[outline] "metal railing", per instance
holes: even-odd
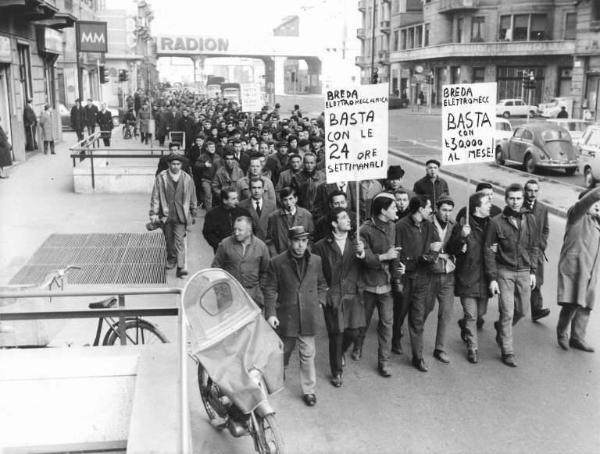
[[[187,331],[183,312],[184,308],[181,298],[177,298],[178,304],[174,306],[165,305],[129,308],[125,308],[125,297],[133,295],[182,295],[183,288],[141,288],[129,289],[118,288],[112,289],[77,291],[72,290],[58,291],[47,291],[36,289],[32,291],[0,291],[0,302],[5,298],[16,299],[61,297],[59,298],[79,297],[118,296],[118,307],[114,308],[98,309],[80,308],[58,310],[12,311],[0,310],[0,322],[7,321],[20,321],[46,319],[77,319],[111,317],[118,318],[118,334],[122,345],[126,345],[125,322],[125,317],[132,316],[178,316],[179,366],[180,377],[179,402],[180,446],[177,447],[176,452],[188,453],[189,443],[189,416],[187,390],[188,385],[187,378]]]

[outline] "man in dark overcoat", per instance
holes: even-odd
[[[83,131],[85,127],[84,120],[84,109],[82,106],[81,101],[78,97],[75,101],[75,104],[72,108],[70,112],[70,124],[73,129],[76,133],[78,141],[83,140],[84,136]]]
[[[363,289],[362,279],[363,261],[365,257],[364,244],[360,241],[353,241],[351,216],[345,208],[336,208],[327,215],[330,221],[330,233],[315,244],[313,252],[321,257],[324,275],[329,287],[324,312],[325,320],[329,338],[329,360],[332,377],[331,382],[334,387],[341,387],[343,383],[342,375],[344,362],[343,356],[348,348],[357,341],[360,331],[365,325],[365,312],[361,294]]]
[[[309,232],[302,226],[295,226],[288,230],[289,248],[271,260],[263,285],[263,292],[265,300],[265,315],[269,324],[277,330],[284,343],[284,366],[288,365],[290,357],[297,342],[299,346],[300,368],[300,379],[304,401],[307,406],[314,406],[316,402],[315,338],[319,305],[325,306],[327,286],[323,273],[321,257],[310,253],[308,249]]]

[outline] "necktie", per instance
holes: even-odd
[[[261,216],[261,212],[260,201],[257,200],[256,203],[256,211],[259,217]]]

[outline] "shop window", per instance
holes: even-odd
[[[19,78],[22,84],[23,95],[24,101],[24,105],[27,101],[27,99],[33,99],[33,90],[31,72],[31,66],[30,59],[29,46],[20,44],[18,44],[17,47],[19,63]]]
[[[531,17],[530,40],[543,40],[547,39],[547,34],[548,34],[546,30],[547,26],[547,16],[543,14],[532,14]]]
[[[515,41],[524,41],[528,39],[528,31],[529,15],[514,15],[514,24],[513,35],[512,39]]]
[[[500,17],[500,21],[499,40],[504,40],[508,41],[512,40],[512,26],[511,28],[512,20],[512,16],[508,15],[504,15]]]
[[[572,40],[576,39],[577,16],[577,13],[567,13],[565,21],[565,30],[564,39],[568,40]]]
[[[485,17],[479,16],[472,17],[471,32],[471,42],[483,42],[484,40]]]
[[[426,23],[424,27],[424,46],[429,46],[430,42],[430,24],[428,23]]]

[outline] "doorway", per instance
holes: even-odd
[[[10,118],[9,103],[9,89],[8,82],[9,78],[8,71],[8,65],[0,65],[0,125],[8,137],[8,141],[12,143]],[[11,158],[14,160],[14,153]]]

